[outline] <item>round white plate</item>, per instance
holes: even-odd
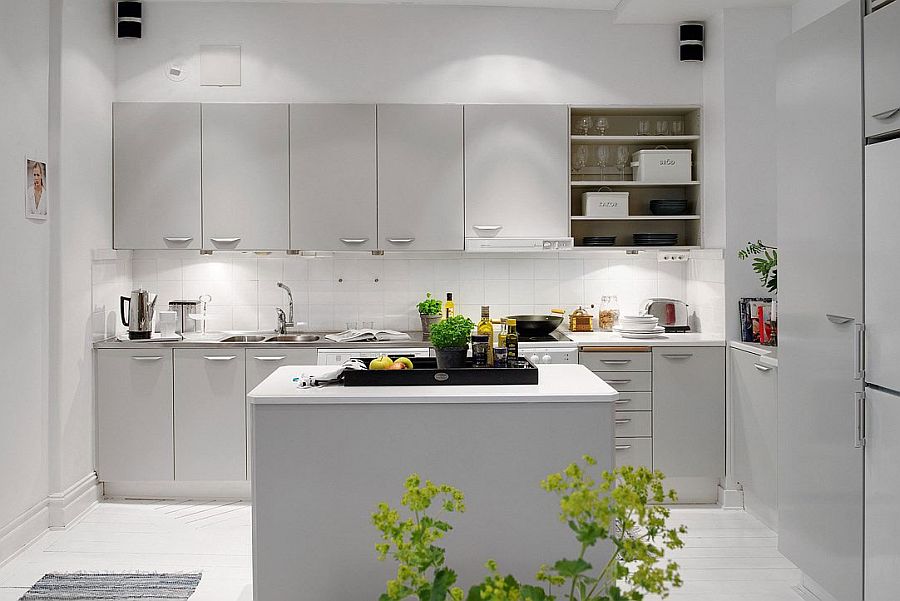
[[[637,333],[661,333],[665,331],[665,328],[661,326],[656,326],[648,328],[642,327],[629,327],[618,325],[613,327],[613,330],[618,332]]]
[[[657,321],[658,319],[657,317],[650,315],[624,315],[619,318],[623,320],[634,321]]]
[[[623,338],[632,339],[650,339],[657,338],[661,337],[661,334],[656,332],[619,332]]]

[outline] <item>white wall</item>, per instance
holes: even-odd
[[[857,2],[861,0],[801,0],[792,6],[792,30],[796,31],[802,28],[848,2]]]
[[[701,66],[677,62],[677,31],[670,25],[614,25],[612,12],[446,7],[317,5],[274,3],[165,3],[145,3],[145,38],[118,46],[118,100],[421,102],[539,102],[621,104],[673,103],[698,104],[701,99]],[[201,88],[198,83],[198,45],[231,43],[243,46],[243,86],[235,88]],[[185,57],[189,75],[183,83],[171,82],[166,76],[166,64],[175,57]]]
[[[55,60],[52,101],[54,111],[51,133],[58,171],[58,194],[52,226],[51,295],[50,414],[50,481],[52,491],[63,491],[94,471],[93,441],[94,437],[93,402],[92,319],[95,309],[92,299],[92,249],[111,247],[112,202],[111,197],[111,105],[114,99],[115,52],[112,4],[106,0],[66,0],[55,5],[61,29]]]
[[[0,348],[0,361],[3,365],[0,388],[0,537],[11,521],[47,496],[48,273],[50,224],[24,220],[25,156],[48,159],[48,141],[49,0],[0,2],[0,100],[0,237],[0,280],[4,289],[0,295],[0,331],[15,337]],[[58,191],[56,164],[47,166],[51,217]]]

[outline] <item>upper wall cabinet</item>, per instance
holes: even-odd
[[[378,171],[378,225],[379,247],[385,250],[463,250],[464,240],[463,109],[460,105],[379,105],[377,109]]]
[[[568,128],[568,108],[564,105],[466,105],[465,110],[465,237],[564,237],[569,235]]]
[[[873,137],[900,130],[900,60],[900,2],[894,2],[864,17],[864,58],[865,104],[866,109],[865,124],[866,137]]]
[[[213,250],[283,250],[289,248],[290,225],[289,128],[288,105],[274,104],[204,104],[202,108],[202,164],[203,248]]]
[[[290,109],[291,249],[332,251],[377,249],[377,209],[376,105],[352,104],[294,104]]]
[[[114,154],[114,247],[118,249],[199,249],[201,245],[201,147],[200,143],[201,109],[198,103],[116,103],[113,108]]]

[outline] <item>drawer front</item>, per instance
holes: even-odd
[[[580,355],[580,363],[585,366],[594,371],[650,371],[652,364],[652,354],[649,352],[582,352]]]
[[[616,467],[627,465],[652,469],[652,438],[626,438],[624,437],[615,439],[615,463]]]
[[[615,403],[617,411],[652,411],[652,392],[630,392],[620,394],[620,398]]]
[[[617,411],[615,417],[615,431],[616,437],[652,437],[652,413],[649,411]]]
[[[630,372],[626,371],[610,372],[599,371],[594,373],[612,387],[618,391],[632,391],[647,392],[652,390],[652,372]]]

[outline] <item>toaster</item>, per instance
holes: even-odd
[[[658,318],[658,325],[664,327],[666,332],[671,333],[681,333],[690,331],[689,320],[688,305],[684,302],[676,299],[660,298],[652,298],[644,301],[641,306],[641,313],[654,316]]]

